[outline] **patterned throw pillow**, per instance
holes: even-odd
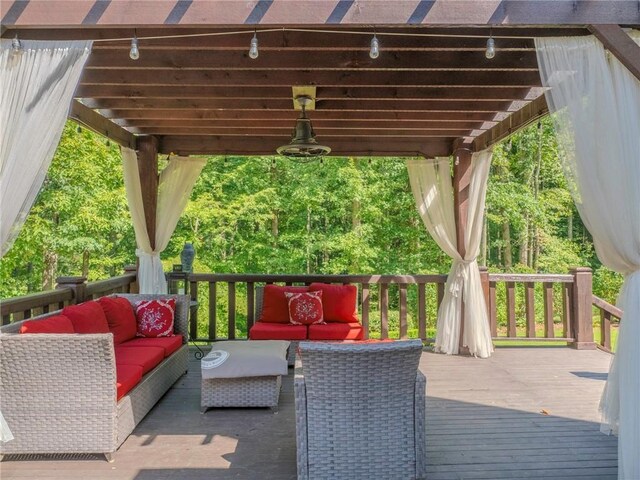
[[[175,299],[158,299],[156,300],[146,300],[137,302],[135,306],[135,310],[137,325],[137,336],[150,338],[174,336],[174,318],[176,303]]]
[[[289,320],[292,325],[301,325],[324,324],[322,301],[322,291],[314,291],[316,292],[297,293],[285,292],[284,294],[288,301]]]

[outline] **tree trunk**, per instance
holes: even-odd
[[[504,259],[503,263],[505,268],[512,268],[512,251],[510,230],[510,226],[508,220],[503,223],[502,229],[504,249]]]
[[[356,199],[355,198],[352,202],[352,228],[354,231],[358,229],[360,227],[361,223],[360,215],[361,205],[360,201]]]
[[[529,238],[529,219],[525,215],[525,226],[523,230],[524,233],[522,234],[520,242],[519,259],[519,263],[522,265],[528,265]]]
[[[278,213],[274,212],[272,216],[271,226],[271,230],[274,242],[274,244],[277,240],[279,235],[279,226]]]
[[[572,213],[568,216],[567,221],[567,237],[569,241],[573,240],[573,213]]]
[[[309,274],[311,273],[311,241],[310,237],[311,231],[311,210],[308,206],[307,211],[307,218],[306,229],[307,233],[306,252],[306,273]]]
[[[55,284],[55,277],[56,279],[58,257],[56,251],[46,250],[44,252],[44,264],[43,275],[42,290],[50,290],[54,288]]]

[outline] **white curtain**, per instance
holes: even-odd
[[[139,257],[138,279],[140,293],[167,294],[167,285],[161,260],[159,255],[166,247],[191,194],[194,185],[202,169],[206,163],[206,159],[198,158],[171,156],[167,165],[159,175],[158,196],[157,202],[155,250],[151,248],[145,217],[136,151],[122,147],[123,166],[125,187],[138,247],[135,254]]]
[[[620,326],[617,348],[601,403],[603,414],[603,431],[619,433],[619,479],[640,479],[640,83],[595,37],[535,38],[543,86],[550,88],[545,95],[553,117],[566,175],[582,220],[593,236],[596,253],[604,265],[625,275],[625,280],[617,303],[625,314]],[[640,45],[640,36],[637,32],[631,36]]]
[[[472,154],[471,174],[468,203],[468,215],[465,231],[464,243],[466,252],[464,258],[457,251],[457,238],[454,213],[454,199],[449,158],[437,158],[433,160],[409,160],[407,164],[411,186],[418,210],[428,231],[443,251],[453,259],[452,267],[448,277],[443,300],[438,313],[435,350],[447,354],[457,354],[459,350],[459,343],[462,307],[464,302],[464,312],[463,345],[467,347],[472,355],[483,358],[489,357],[493,351],[493,347],[486,306],[477,261],[481,238],[487,182],[492,154],[489,150]]]
[[[53,42],[21,40],[22,48],[18,51],[13,51],[10,39],[2,39],[0,45],[0,230],[1,257],[9,250],[28,214],[41,187],[54,154],[64,127],[73,94],[91,49],[91,42],[83,41]]]

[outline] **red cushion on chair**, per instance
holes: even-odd
[[[303,286],[295,287],[291,286],[265,285],[263,292],[263,303],[262,310],[259,321],[270,323],[289,323],[288,302],[284,294],[285,292],[296,293],[307,292],[310,288]]]
[[[354,285],[339,285],[320,283],[312,283],[309,288],[309,291],[323,291],[322,298],[324,317],[325,322],[337,322],[350,323],[359,322],[356,311],[357,305],[357,287]]]
[[[21,326],[19,332],[21,333],[50,333],[54,334],[71,333],[75,333],[70,319],[63,315],[56,315],[40,320],[33,320],[25,321]]]
[[[362,325],[356,322],[352,323],[343,323],[335,322],[322,325],[309,325],[309,340],[361,340],[363,336],[364,332]]]
[[[303,292],[299,293],[285,292],[285,296],[288,302],[288,311],[290,323],[294,325],[303,325],[320,324],[324,323],[322,301],[322,291],[317,291],[313,292]]]
[[[119,400],[130,391],[133,387],[139,383],[142,377],[142,367],[135,365],[116,365],[116,376],[117,396],[117,400]]]
[[[148,338],[135,338],[120,344],[119,347],[158,347],[164,349],[164,358],[168,357],[181,347],[183,339],[182,335],[176,335],[168,337]]]
[[[137,336],[151,338],[170,336],[174,334],[174,318],[176,305],[176,301],[173,297],[169,299],[143,300],[136,303],[135,308],[135,312],[137,323]]]
[[[73,326],[75,333],[109,333],[109,326],[104,311],[98,302],[94,301],[89,301],[78,305],[73,305],[65,307],[62,311],[63,315],[69,318]]]
[[[251,340],[303,340],[307,338],[307,325],[278,324],[261,322],[258,322],[250,329],[249,336]]]
[[[131,304],[127,299],[120,297],[103,297],[97,300],[104,312],[107,320],[109,329],[114,334],[114,343],[119,344],[130,339],[135,338],[137,329],[135,313]]]
[[[164,349],[160,347],[124,347],[118,344],[115,348],[115,355],[116,365],[137,365],[142,367],[142,373],[145,374],[152,370],[156,366],[164,359]]]

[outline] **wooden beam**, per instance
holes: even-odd
[[[183,135],[196,136],[200,135],[228,137],[254,137],[257,133],[262,137],[277,137],[283,139],[290,138],[293,127],[293,122],[287,127],[258,129],[237,127],[233,128],[180,126],[166,127],[141,127],[132,129],[138,134],[169,135]],[[313,125],[317,136],[326,136],[348,138],[376,137],[381,138],[447,138],[459,136],[470,136],[472,132],[468,129],[417,129],[409,130],[390,128],[386,129],[368,130],[364,127],[347,130],[340,128],[317,128]]]
[[[431,0],[423,11],[416,8],[416,0],[370,0],[343,4],[340,0],[331,0],[311,2],[304,0],[274,0],[259,5],[263,8],[256,10],[256,2],[217,0],[197,0],[184,4],[179,0],[122,0],[106,3],[104,10],[97,16],[91,14],[95,0],[30,0],[21,11],[11,17],[5,16],[2,23],[6,25],[29,26],[83,27],[100,26],[124,26],[129,27],[171,25],[193,26],[230,25],[312,25],[316,24],[371,25],[410,24],[437,25],[547,25],[610,23],[621,24],[640,23],[640,14],[635,0],[595,0],[587,1],[561,0],[458,0],[454,9],[446,0]],[[2,12],[9,12],[16,1],[1,0]]]
[[[589,30],[603,43],[604,47],[612,53],[640,82],[640,46],[625,33],[619,25],[590,25]]]
[[[146,225],[150,243],[153,251],[156,247],[156,223],[157,209],[158,187],[158,148],[159,142],[157,137],[151,136],[138,137],[138,149],[137,154],[139,174]]]
[[[495,144],[546,115],[549,111],[544,94],[526,105],[521,109],[513,113],[493,127],[477,137],[473,142],[473,151],[481,151]]]
[[[131,133],[112,121],[104,117],[76,100],[73,100],[69,116],[69,118],[91,130],[110,139],[118,144],[132,149],[136,149],[136,137]]]
[[[275,155],[276,148],[286,143],[288,139],[279,137],[262,137],[258,135],[250,137],[192,136],[177,135],[161,137],[159,153],[227,155]],[[377,137],[365,138],[354,141],[340,137],[321,137],[318,142],[332,147],[331,156],[405,156],[409,157],[418,156],[432,157],[437,156],[451,155],[453,138],[447,139],[404,139],[400,141]]]
[[[375,86],[410,87],[436,86],[525,87],[541,87],[541,80],[537,71],[509,71],[499,72],[476,71],[453,75],[448,71],[421,72],[377,71],[309,71],[303,70],[281,71],[258,70],[244,71],[209,71],[187,70],[183,71],[171,69],[155,70],[122,70],[110,69],[104,70],[86,69],[79,84],[86,85],[99,85],[110,84],[114,85],[171,86],[233,86],[241,88],[255,86],[264,87],[273,86],[314,85],[325,87]]]
[[[358,51],[343,51],[337,52],[317,51],[311,55],[306,51],[263,52],[256,60],[249,59],[248,51],[166,50],[146,50],[141,46],[141,54],[139,60],[130,60],[127,50],[96,50],[91,52],[84,69],[140,69],[219,70],[223,71],[242,70],[324,70],[330,69],[343,71],[372,69],[376,70],[416,70],[423,71],[454,70],[468,71],[476,69],[489,70],[537,70],[536,51],[501,52],[489,61],[483,53],[477,51],[441,52],[388,52],[375,59],[369,57],[368,52]]]
[[[367,100],[391,101],[436,100],[522,100],[531,95],[532,88],[521,87],[392,87],[378,86],[380,87],[318,87],[316,101],[349,99],[354,101]],[[251,99],[255,100],[274,99],[284,99],[291,101],[291,86],[230,88],[217,86],[178,86],[80,85],[75,92],[76,98],[161,98],[184,99]]]

